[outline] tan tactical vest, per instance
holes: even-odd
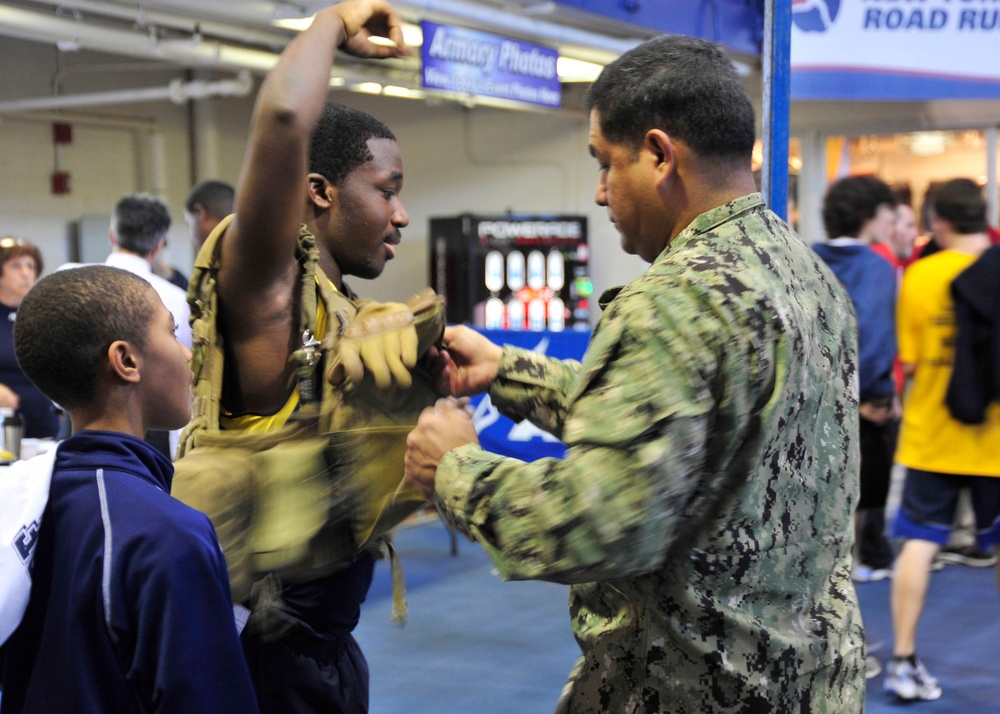
[[[194,391],[193,418],[181,435],[171,494],[208,515],[216,528],[227,562],[233,599],[240,603],[249,596],[254,583],[276,575],[282,583],[304,582],[335,571],[362,549],[373,547],[382,536],[425,503],[427,499],[403,479],[405,441],[421,410],[437,398],[428,376],[415,369],[412,388],[377,390],[369,377],[350,389],[333,386],[324,379],[324,357],[336,349],[340,334],[356,313],[359,305],[333,290],[318,268],[319,254],[314,237],[302,226],[298,251],[302,265],[302,306],[303,346],[292,355],[298,364],[300,406],[283,429],[262,433],[230,432],[219,430],[220,403],[224,364],[223,340],[217,329],[219,243],[228,221],[218,226],[198,254],[188,296],[192,314]],[[444,309],[434,296],[416,316],[421,355],[442,335],[444,324]],[[405,619],[401,571],[392,557],[395,588],[394,618]],[[322,300],[330,322],[322,341],[315,340],[316,301]]]

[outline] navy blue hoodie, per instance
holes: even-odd
[[[2,711],[44,714],[160,712],[203,714],[212,712],[253,713],[258,709],[234,622],[225,563],[209,519],[168,495],[174,468],[169,460],[143,441],[119,433],[83,431],[59,444],[47,507],[42,518],[32,572],[31,597],[22,623],[4,646]]]
[[[897,289],[895,273],[889,262],[865,245],[853,239],[837,239],[831,242],[813,245],[814,249],[835,274],[847,291],[854,305],[858,324],[858,366],[861,402],[893,396],[895,390],[893,366],[897,351],[895,328],[895,306]]]

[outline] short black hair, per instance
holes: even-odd
[[[395,141],[396,137],[386,125],[371,115],[336,102],[329,101],[325,104],[323,112],[312,134],[309,158],[309,172],[323,175],[332,185],[339,185],[355,169],[374,158],[367,143],[371,139],[389,139]]]
[[[92,402],[95,397],[99,368],[107,358],[107,350],[116,340],[126,340],[142,350],[146,345],[148,332],[153,320],[156,294],[148,282],[132,273],[105,265],[91,265],[60,270],[38,281],[27,294],[19,307],[14,327],[14,351],[20,368],[36,387],[54,402],[68,409]]]
[[[828,238],[832,239],[840,237],[858,237],[865,223],[874,218],[880,205],[887,205],[894,209],[898,204],[898,200],[890,187],[878,178],[868,175],[845,177],[834,183],[828,190],[825,196],[822,209],[823,222]]]
[[[753,105],[732,62],[718,45],[692,37],[669,35],[650,40],[632,49],[607,66],[587,92],[586,111],[598,110],[601,134],[608,140],[638,150],[647,132],[657,128],[687,144],[700,156],[749,163],[755,140],[755,117]]]
[[[165,204],[153,195],[145,193],[130,193],[121,197],[115,205],[111,223],[111,229],[118,247],[145,257],[153,252],[166,235],[171,223],[169,212]]]
[[[220,180],[210,179],[199,182],[191,189],[184,202],[184,210],[193,215],[196,205],[201,205],[213,216],[220,219],[225,217],[233,212],[235,192],[233,186]]]
[[[987,230],[986,214],[987,208],[980,186],[971,179],[961,178],[951,180],[934,187],[930,192],[931,207],[937,216],[951,223],[955,231],[962,235],[982,233]]]

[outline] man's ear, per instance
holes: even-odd
[[[109,365],[115,376],[127,383],[138,383],[140,379],[140,366],[141,360],[138,352],[131,343],[121,340],[117,340],[110,345],[107,352]]]
[[[653,129],[647,132],[644,141],[644,149],[649,152],[656,159],[657,186],[662,185],[677,168],[677,148],[671,136],[660,129]]]
[[[309,173],[307,177],[309,192],[309,202],[319,209],[325,210],[329,209],[335,200],[337,192],[337,187],[327,180],[325,177],[318,173]]]

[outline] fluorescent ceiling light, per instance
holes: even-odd
[[[591,62],[560,56],[557,61],[557,74],[561,82],[590,82],[595,80],[599,75],[603,69],[602,65]]]
[[[281,28],[301,32],[311,25],[314,16],[308,16],[310,17],[296,18],[282,18],[273,20],[272,25]]]
[[[377,82],[365,82],[352,85],[349,88],[357,92],[371,94],[380,94],[383,88],[381,84]]]
[[[927,131],[925,132],[916,132],[911,135],[911,141],[910,148],[913,153],[922,156],[931,156],[945,153],[947,146],[947,139],[944,132],[936,131]]]
[[[385,85],[382,90],[382,95],[404,98],[417,98],[422,96],[422,92],[404,87],[392,85]]]

